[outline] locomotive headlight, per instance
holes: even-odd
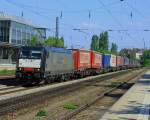
[[[36,72],[41,71],[39,70],[41,69],[38,68],[34,69]]]
[[[21,71],[22,69],[23,68],[19,68],[17,69]]]

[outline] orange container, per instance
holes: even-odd
[[[75,49],[73,50],[74,64],[74,69],[77,70],[81,70],[91,68],[91,57],[90,53],[91,55],[90,51],[84,50]]]
[[[91,68],[97,69],[101,69],[102,67],[102,54],[98,53],[94,51],[91,51]]]

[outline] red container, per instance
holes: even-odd
[[[87,69],[91,67],[91,62],[90,51],[84,50],[74,49],[76,50],[73,50],[74,64],[74,69],[76,70],[80,70]]]
[[[124,66],[124,57],[121,57],[121,66]]]
[[[121,66],[121,56],[117,56],[117,63],[116,61],[117,65],[117,66]]]
[[[102,55],[101,54],[94,51],[91,51],[91,68],[97,69],[101,69],[102,67]]]
[[[123,57],[119,56],[117,56],[117,66],[123,66],[124,65],[124,61]]]

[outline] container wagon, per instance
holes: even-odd
[[[102,54],[99,53],[92,50],[91,53],[91,67],[92,73],[90,74],[94,74],[94,75],[99,73],[102,69],[103,65],[102,67]]]
[[[110,63],[111,55],[109,54],[103,54],[103,58],[102,56],[103,60],[102,61],[103,65],[103,69],[106,71],[110,71]]]
[[[114,71],[116,68],[116,56],[111,54],[103,54],[103,62],[102,60],[103,65],[103,69],[106,71]]]
[[[91,62],[91,52],[90,51],[77,49],[72,49],[73,53],[74,63],[75,76],[79,77],[83,77],[90,74]]]
[[[133,59],[130,59],[129,62],[129,68],[133,68],[134,67],[134,63]]]
[[[119,70],[123,69],[124,64],[124,60],[122,56],[117,56],[117,60],[116,58],[117,63],[116,61],[117,70]]]
[[[125,57],[123,57],[124,59],[124,65],[125,69],[128,69],[129,67],[129,58]]]
[[[116,55],[112,55],[111,53],[110,63],[111,71],[116,71],[117,63],[116,62],[117,58]]]

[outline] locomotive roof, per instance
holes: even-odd
[[[28,46],[25,46],[21,47],[21,49],[30,50],[43,50],[55,52],[64,53],[70,53],[73,51],[71,50],[70,50],[63,48],[50,47],[44,46],[38,47]]]
[[[30,49],[35,50],[42,50],[43,48],[44,47],[39,47],[27,46],[22,46],[21,49],[28,50],[32,50]]]
[[[44,47],[46,51],[50,51],[62,53],[72,53],[72,50],[70,50],[63,48],[50,47]]]

